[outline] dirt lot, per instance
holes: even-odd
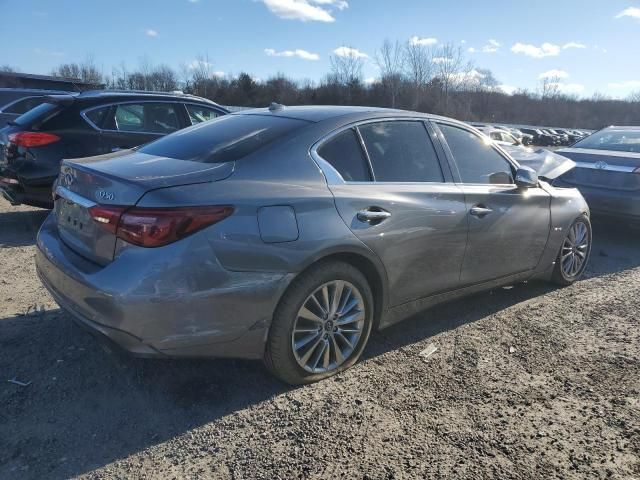
[[[640,325],[638,304],[640,288],[640,233],[624,227],[596,224],[594,252],[586,280],[562,290],[538,282],[486,293],[427,311],[418,317],[374,336],[363,360],[343,376],[302,388],[289,388],[270,377],[259,363],[232,361],[178,361],[138,360],[107,352],[60,311],[37,280],[33,264],[35,231],[47,212],[26,208],[11,208],[0,199],[0,479],[111,478],[433,478],[586,478],[640,479]],[[417,354],[432,343],[439,349],[425,361]],[[30,385],[21,386],[6,382],[14,378]]]

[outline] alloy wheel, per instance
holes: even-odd
[[[355,286],[347,281],[335,280],[322,285],[309,295],[299,310],[293,326],[291,337],[292,350],[299,366],[310,373],[322,373],[334,370],[347,361],[354,352],[364,331],[366,314],[364,302],[361,294]]]
[[[587,226],[582,222],[577,222],[571,228],[563,244],[561,254],[561,267],[563,272],[566,277],[570,278],[579,274],[586,262],[589,251],[589,235]]]

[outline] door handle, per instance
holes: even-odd
[[[366,222],[380,222],[390,217],[391,213],[387,211],[380,209],[376,207],[369,207],[369,208],[362,210],[357,213],[357,217],[359,221]]]
[[[470,214],[474,216],[482,218],[483,217],[488,214],[492,213],[493,211],[492,209],[481,206],[475,206],[470,209]]]

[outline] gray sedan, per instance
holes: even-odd
[[[592,245],[588,206],[577,190],[552,187],[474,129],[451,119],[404,111],[356,107],[273,107],[245,111],[193,126],[136,149],[95,157],[64,161],[55,194],[55,209],[41,227],[37,242],[37,270],[47,289],[77,322],[132,353],[145,356],[196,357],[205,356],[262,359],[276,376],[295,385],[326,378],[353,365],[362,353],[372,330],[387,327],[429,306],[452,298],[537,277],[568,286],[583,274]]]
[[[559,186],[575,187],[579,188],[595,214],[639,222],[640,218],[640,127],[607,127],[579,141],[569,148],[560,149],[556,153],[575,160],[576,168],[559,177],[555,184]]]

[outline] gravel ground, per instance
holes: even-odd
[[[640,341],[638,298],[640,287],[640,234],[630,228],[596,224],[593,255],[585,280],[569,288],[557,289],[542,283],[523,284],[475,296],[429,310],[418,317],[374,335],[362,361],[339,377],[303,388],[289,388],[270,377],[259,363],[232,361],[171,361],[134,359],[106,351],[90,336],[74,326],[68,316],[60,311],[36,278],[33,264],[35,231],[47,212],[35,209],[11,207],[0,199],[0,479],[113,478],[416,478],[585,478],[640,479]],[[439,349],[425,360],[418,354],[432,344]],[[14,378],[31,384],[22,387],[6,381]]]

